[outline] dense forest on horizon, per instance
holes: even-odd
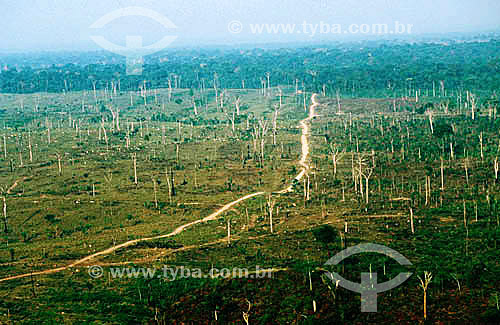
[[[221,88],[260,88],[268,72],[272,77],[271,83],[294,86],[297,79],[310,91],[320,91],[324,87],[329,94],[339,92],[344,95],[369,96],[385,96],[404,95],[418,89],[429,91],[440,87],[441,80],[448,91],[468,89],[478,92],[484,91],[490,93],[500,86],[500,40],[491,40],[486,42],[396,43],[361,42],[297,48],[257,48],[236,49],[220,48],[172,49],[146,58],[143,75],[137,76],[126,75],[125,58],[115,55],[98,52],[66,53],[63,62],[71,61],[76,64],[54,64],[43,66],[34,65],[37,60],[27,56],[18,56],[13,66],[9,55],[0,56],[0,92],[9,93],[64,92],[97,89],[111,88],[112,83],[118,84],[119,91],[135,90],[146,81],[152,88],[167,88],[169,81],[176,84],[177,88],[188,88],[197,89],[213,87],[214,82]],[[58,60],[57,54],[46,52],[34,55],[42,62],[53,62]],[[32,66],[21,64],[30,61]]]

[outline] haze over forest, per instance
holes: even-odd
[[[257,35],[251,33],[249,24],[301,24],[305,22],[313,24],[325,23],[341,25],[386,23],[392,26],[396,21],[413,25],[412,36],[418,36],[435,33],[478,32],[499,30],[500,2],[493,0],[463,1],[445,0],[434,1],[430,0],[415,1],[407,0],[373,0],[365,1],[343,0],[318,0],[304,1],[294,0],[274,1],[210,0],[206,1],[112,0],[107,1],[87,0],[29,0],[25,1],[4,1],[1,5],[0,22],[1,38],[0,51],[69,50],[93,50],[98,48],[89,38],[95,32],[88,27],[104,15],[117,9],[132,6],[138,6],[151,9],[170,19],[179,28],[167,29],[146,17],[121,17],[99,32],[111,41],[120,44],[124,44],[126,35],[141,35],[144,39],[144,44],[151,44],[166,34],[178,37],[172,46],[227,45],[245,43],[292,42],[311,42],[374,38],[370,35],[327,35],[271,34],[266,33]],[[241,33],[233,34],[228,31],[228,23],[235,20],[240,21],[244,27]]]

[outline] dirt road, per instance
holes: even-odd
[[[207,222],[215,219],[224,212],[241,202],[251,198],[266,194],[266,192],[257,192],[255,193],[249,194],[227,204],[213,213],[206,217],[180,226],[170,233],[153,237],[142,238],[129,241],[123,243],[85,257],[65,266],[31,273],[16,275],[1,279],[0,282],[40,275],[45,275],[55,273],[69,269],[82,264],[99,256],[107,255],[117,250],[131,246],[132,246],[140,242],[172,237],[180,233],[186,229],[197,224]],[[295,180],[300,181],[308,171],[309,167],[307,163],[309,152],[309,141],[308,143],[309,127],[308,122],[316,116],[315,109],[319,104],[317,101],[317,94],[313,94],[311,99],[312,103],[309,110],[309,116],[300,122],[300,126],[302,129],[301,141],[302,147],[302,154],[299,163],[302,167],[300,172],[295,178]],[[285,193],[293,191],[293,186],[291,185],[283,190],[275,193]]]

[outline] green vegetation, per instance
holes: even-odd
[[[433,277],[426,290],[426,323],[492,323],[498,319],[500,212],[499,170],[498,65],[498,41],[484,43],[420,44],[372,44],[286,50],[210,51],[180,52],[165,64],[149,62],[141,78],[124,76],[124,67],[111,65],[75,65],[10,69],[0,73],[0,207],[5,197],[5,215],[1,209],[0,279],[28,273],[25,277],[0,282],[0,323],[182,324],[243,323],[243,313],[247,313],[251,324],[381,323],[424,323],[420,277],[430,271]],[[358,283],[362,272],[376,272],[380,284],[405,271],[414,275],[400,286],[378,296],[378,313],[360,313],[360,295],[337,286],[325,277],[325,269],[333,270]],[[267,269],[271,275],[254,273],[248,278],[179,278],[174,281],[156,277],[133,276],[111,277],[114,267],[155,268],[160,272],[165,265],[204,270],[229,268]],[[167,235],[181,226],[204,218],[248,193],[267,192],[234,205],[213,219],[197,223],[170,237],[141,241],[52,274],[28,276],[32,272],[54,269],[131,240]],[[389,246],[411,260],[412,266],[402,266],[389,257],[378,254],[357,254],[330,268],[323,263],[345,248],[368,242]],[[307,176],[297,181],[302,150],[300,122],[307,117],[313,91],[318,94],[317,116],[309,122]],[[102,266],[105,276],[93,278],[87,272],[92,265]],[[292,184],[293,192],[278,193]]]

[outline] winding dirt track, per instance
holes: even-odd
[[[255,193],[249,194],[227,204],[218,210],[206,217],[180,226],[168,234],[131,240],[85,257],[65,266],[41,271],[11,276],[6,278],[0,279],[0,282],[40,275],[45,275],[60,272],[84,263],[99,256],[107,255],[119,249],[125,248],[136,244],[140,242],[172,237],[180,233],[191,226],[201,223],[214,220],[221,214],[241,202],[257,196],[266,194],[266,192],[257,192]],[[302,167],[300,172],[295,178],[296,182],[302,179],[309,169],[309,165],[307,165],[307,161],[309,153],[309,142],[308,144],[309,127],[307,123],[316,116],[315,109],[319,104],[316,99],[317,94],[313,94],[311,99],[312,103],[309,110],[309,116],[300,122],[300,126],[302,129],[301,141],[302,147],[302,154],[299,163]],[[281,194],[293,191],[293,185],[290,186],[281,191],[275,193]]]
[[[300,121],[300,125],[302,129],[301,141],[302,147],[302,155],[299,163],[302,167],[301,171],[295,178],[296,181],[300,181],[302,179],[309,169],[309,164],[308,166],[306,162],[308,158],[309,154],[309,144],[307,138],[309,134],[309,127],[307,123],[312,119],[317,116],[315,112],[316,107],[320,104],[316,101],[317,94],[313,94],[311,99],[312,103],[309,110],[309,115],[305,120]],[[293,191],[293,185],[290,186],[283,190],[275,193],[281,194]]]
[[[19,182],[22,182],[30,178],[31,177],[23,177],[23,178],[16,181],[15,182],[7,191],[7,194],[11,194],[12,191],[18,186]]]

